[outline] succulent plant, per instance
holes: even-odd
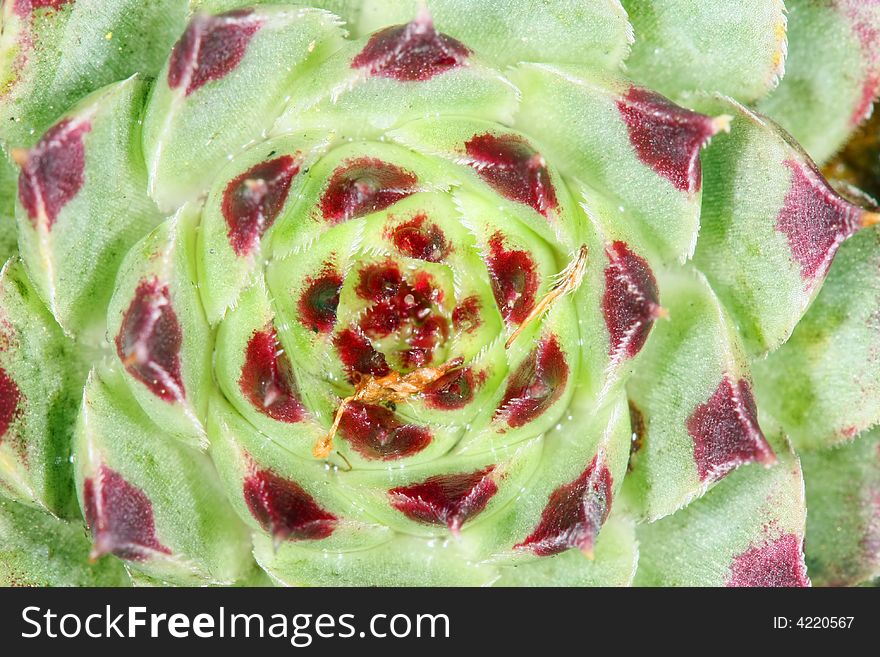
[[[268,3],[224,0],[5,0],[0,46],[0,255],[7,259],[0,278],[0,581],[8,584],[605,585],[802,586],[859,584],[880,575],[880,358],[880,217],[866,194],[827,182],[820,171],[868,115],[880,88],[880,2],[856,0],[542,0],[325,1]]]

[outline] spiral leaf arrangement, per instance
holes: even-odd
[[[877,2],[789,3],[789,23],[782,2],[486,2],[480,1],[263,3],[105,0],[7,0],[3,5],[1,135],[8,153],[0,178],[0,208],[16,240],[0,284],[0,580],[36,584],[233,583],[428,585],[803,585],[817,583],[854,585],[878,573],[880,369],[880,238],[869,199],[835,192],[790,130],[818,162],[833,154],[869,111],[880,81],[880,62],[870,38],[880,30]],[[827,59],[810,49],[814,39],[844,45]]]

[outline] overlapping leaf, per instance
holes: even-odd
[[[85,99],[50,128],[31,150],[18,153],[22,169],[19,179],[17,217],[21,254],[29,273],[45,303],[65,330],[87,342],[97,342],[103,335],[105,315],[117,269],[128,249],[158,223],[162,217],[146,193],[146,174],[143,163],[138,122],[147,90],[146,84],[136,76],[97,91]]]
[[[666,0],[655,2],[640,0],[623,0],[635,33],[635,42],[631,54],[626,63],[627,69],[634,79],[674,99],[694,90],[724,93],[746,103],[757,101],[777,85],[784,72],[787,48],[785,6],[781,0],[728,0],[724,2],[708,2],[704,0]]]
[[[798,140],[816,161],[824,162],[840,148],[858,124],[866,118],[880,90],[880,55],[876,46],[880,27],[880,4],[873,0],[831,0],[827,2],[814,2],[810,0],[787,0],[789,53],[785,75],[778,88],[758,105],[758,109],[776,120]]]
[[[880,284],[877,273],[880,268],[880,230],[872,228],[864,231],[842,246],[821,292],[786,344],[766,359],[754,362],[756,390],[761,407],[780,422],[798,449],[812,449],[847,441],[880,422]]]

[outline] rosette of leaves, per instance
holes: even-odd
[[[880,559],[880,458],[875,427],[880,417],[880,237],[871,205],[841,198],[817,170],[867,115],[878,90],[880,2],[627,1],[492,2],[477,0],[246,3],[229,0],[6,0],[0,42],[0,243],[7,258],[0,289],[0,579],[21,584],[588,585],[756,585],[857,584],[876,576]]]

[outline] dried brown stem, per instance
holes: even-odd
[[[577,255],[561,274],[559,279],[550,290],[533,308],[524,320],[508,339],[505,344],[505,348],[509,349],[514,342],[527,326],[548,310],[557,299],[568,293],[576,290],[580,285],[586,270],[587,256],[588,251],[586,245],[581,245]]]
[[[355,381],[355,390],[354,394],[344,398],[337,409],[331,426],[327,433],[318,440],[313,448],[313,455],[317,458],[327,458],[333,449],[333,442],[347,405],[355,401],[373,404],[389,402],[398,403],[421,393],[431,384],[449,372],[461,366],[464,360],[458,357],[435,368],[429,367],[419,368],[407,374],[393,372],[382,377],[364,376]]]

